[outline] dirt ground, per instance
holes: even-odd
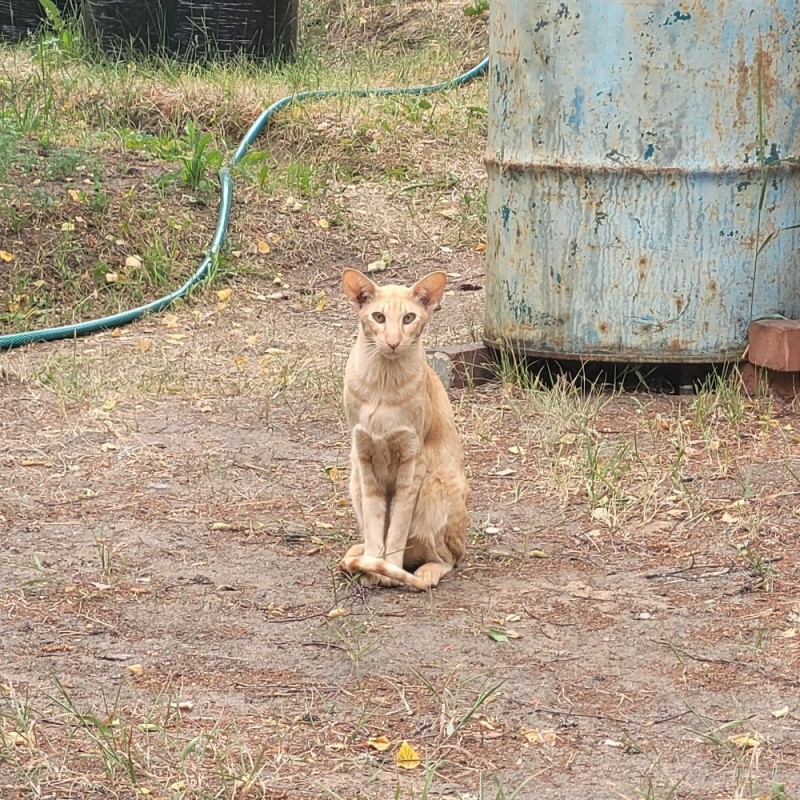
[[[401,590],[367,590],[335,573],[334,564],[357,535],[347,496],[348,440],[341,409],[342,369],[356,326],[337,284],[342,266],[365,266],[390,248],[392,257],[380,280],[408,282],[435,268],[448,271],[451,287],[428,332],[428,344],[472,341],[480,336],[485,268],[479,215],[464,199],[484,184],[480,127],[446,159],[460,187],[422,189],[378,179],[382,142],[351,155],[365,176],[327,196],[292,199],[285,187],[267,199],[249,188],[237,197],[232,240],[240,248],[229,276],[163,315],[88,338],[0,353],[0,796],[1,800],[273,798],[460,798],[702,800],[787,800],[800,796],[800,545],[800,414],[767,398],[748,399],[723,380],[688,397],[536,385],[506,364],[496,382],[450,391],[464,443],[472,491],[470,545],[465,561],[429,596]],[[351,123],[322,106],[295,123],[334,141]],[[421,163],[447,136],[417,136],[408,122],[407,163]],[[486,32],[468,20],[477,55]],[[206,231],[214,208],[193,211]],[[395,37],[407,29],[377,15]],[[406,741],[420,760],[398,758]]]
[[[553,421],[517,389],[497,383],[453,393],[472,477],[472,544],[464,564],[429,597],[399,590],[366,590],[335,575],[332,564],[356,535],[346,497],[347,437],[334,391],[353,327],[344,301],[332,291],[329,309],[299,335],[292,301],[244,316],[205,302],[165,319],[152,319],[119,332],[4,356],[0,572],[6,745],[18,727],[9,708],[28,707],[37,745],[0,762],[3,798],[136,796],[135,786],[169,798],[163,787],[203,775],[200,763],[183,770],[175,752],[197,736],[208,736],[209,747],[253,753],[259,797],[358,797],[421,796],[453,796],[582,797],[789,797],[800,773],[797,721],[798,665],[797,414],[775,409],[766,427],[749,413],[730,444],[727,468],[699,453],[684,479],[695,499],[684,503],[670,486],[615,520],[587,503],[580,489],[552,483],[554,453],[541,429]],[[285,325],[298,334],[283,353],[307,353],[323,335],[328,386],[290,386],[278,392],[215,390],[213,375],[195,375],[192,389],[178,383],[214,351],[256,337],[262,370],[272,369],[262,332]],[[167,357],[175,370],[175,389],[157,400],[101,391],[86,405],[71,403],[29,377],[43,362],[68,359],[76,381],[92,381],[81,369],[125,363],[128,376],[161,370]],[[620,477],[633,487],[648,460],[645,432],[686,415],[694,399],[627,394],[601,398],[594,424],[604,439],[622,441],[639,431],[643,453]],[[105,756],[78,713],[117,723],[115,747],[132,750],[141,770],[135,782]],[[481,295],[452,293],[435,325],[450,331]],[[395,765],[396,748],[404,739],[415,747],[423,763],[416,771]],[[741,557],[756,540],[762,554],[759,564]],[[366,742],[384,735],[392,745],[381,753]],[[209,796],[240,796],[208,786]],[[573,442],[562,432],[559,451]],[[647,480],[665,481],[648,468]]]

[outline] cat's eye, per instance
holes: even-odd
[[[404,315],[403,320],[403,324],[408,325],[412,323],[415,320],[416,316],[414,313],[408,313]]]
[[[380,324],[383,324],[385,321],[385,316],[383,313],[379,312],[375,311],[377,312],[373,312],[372,316],[375,321]]]

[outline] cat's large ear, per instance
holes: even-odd
[[[374,298],[379,288],[368,278],[360,272],[354,269],[343,269],[342,276],[342,288],[345,294],[348,298],[356,311],[360,310],[364,305]]]
[[[438,271],[429,274],[420,280],[411,287],[411,291],[414,298],[429,310],[433,310],[442,299],[444,293],[447,277],[445,272]]]

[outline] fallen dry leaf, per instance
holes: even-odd
[[[5,746],[25,747],[31,749],[36,748],[36,739],[33,724],[25,734],[13,730],[9,731],[4,731],[0,730],[0,742]]]
[[[776,719],[780,719],[788,716],[789,712],[789,707],[790,706],[786,705],[781,708],[770,712],[772,717]]]
[[[372,737],[367,740],[368,746],[380,752],[387,750],[391,744],[389,740],[386,736],[380,736],[378,737]]]
[[[12,253],[4,250],[0,250],[0,260],[8,262],[12,261],[14,257]]]
[[[407,741],[403,741],[396,755],[396,762],[398,766],[404,769],[413,769],[419,766],[421,762],[419,756],[415,750]]]
[[[728,737],[728,741],[738,747],[745,749],[752,749],[762,744],[762,741],[756,732],[748,732],[748,733],[733,735]]]
[[[232,289],[229,287],[217,291],[216,293],[217,297],[220,302],[224,302],[228,300],[232,293]]]
[[[263,240],[259,240],[257,243],[257,248],[259,253],[264,254],[268,254],[271,250],[270,246],[267,242]]]
[[[552,730],[541,730],[537,728],[524,729],[524,728],[520,730],[520,734],[530,743],[535,744],[552,745],[556,743],[556,733]]]

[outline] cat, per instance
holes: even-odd
[[[350,495],[364,543],[352,546],[338,565],[345,573],[361,573],[364,585],[404,585],[423,591],[435,587],[463,556],[466,546],[468,488],[462,447],[449,399],[442,383],[428,364],[421,336],[430,317],[444,294],[447,274],[435,271],[410,286],[388,285],[380,287],[356,269],[344,269],[341,286],[359,318],[359,332],[345,369],[344,406],[352,437]]]

